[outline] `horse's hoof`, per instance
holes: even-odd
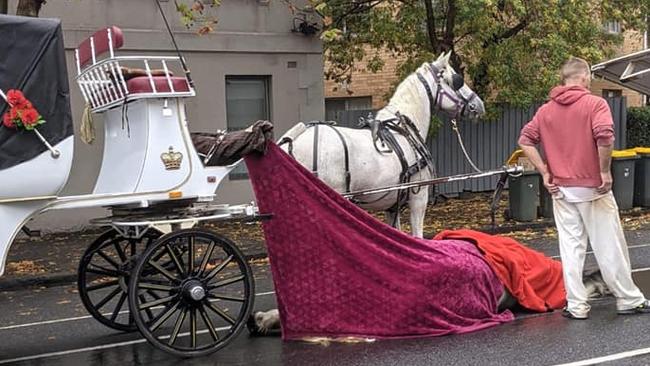
[[[261,332],[261,331],[257,324],[255,317],[252,313],[248,319],[246,323],[246,326],[249,333],[249,336],[253,337],[257,337],[265,335]]]

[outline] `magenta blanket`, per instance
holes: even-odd
[[[271,142],[266,156],[248,155],[246,162],[261,213],[273,213],[273,218],[263,224],[282,325],[284,340],[313,336],[335,337],[348,336],[388,338],[435,336],[475,331],[512,320],[511,312],[496,313],[497,302],[502,292],[502,285],[475,246],[463,241],[451,240],[431,241],[416,239],[377,220],[335,192]]]

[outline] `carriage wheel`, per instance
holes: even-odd
[[[242,329],[252,309],[254,296],[254,285],[252,272],[245,258],[233,242],[215,233],[200,228],[175,231],[162,237],[146,250],[133,270],[129,286],[129,303],[139,330],[150,343],[162,350],[181,357],[205,355],[217,351],[233,340]],[[172,266],[164,266],[171,261]]]
[[[98,237],[87,249],[81,259],[78,270],[78,289],[82,302],[90,314],[96,319],[108,327],[123,331],[133,331],[137,329],[129,310],[127,299],[128,285],[131,270],[136,262],[137,255],[142,253],[150,244],[162,234],[156,230],[149,230],[139,239],[122,237],[115,229],[110,229]]]

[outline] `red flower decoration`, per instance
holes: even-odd
[[[30,102],[26,99],[21,91],[12,89],[8,91],[7,96],[7,100],[10,105],[17,108],[21,109],[27,107],[26,103]]]
[[[22,110],[21,115],[22,122],[26,127],[28,126],[32,126],[38,123],[40,116],[38,112],[35,109],[31,108],[30,109],[26,109]]]
[[[10,112],[6,112],[3,116],[3,125],[8,128],[16,128],[15,124],[14,126],[13,118],[11,118]]]
[[[10,106],[10,110],[3,115],[2,122],[4,126],[8,128],[19,129],[33,130],[36,126],[45,122],[42,117],[28,100],[24,97],[23,93],[17,90],[9,90],[7,94],[7,101]]]
[[[16,108],[11,108],[9,112],[6,113],[9,115],[10,120],[14,120],[19,118],[18,113],[18,109]]]

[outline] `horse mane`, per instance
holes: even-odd
[[[382,119],[391,118],[397,112],[410,118],[420,129],[424,128],[428,128],[430,121],[428,96],[422,94],[425,92],[417,85],[420,83],[416,74],[421,68],[420,66],[416,71],[407,76],[397,87],[393,95],[390,99],[388,104],[377,113],[377,118]],[[426,135],[427,131],[421,131]]]

